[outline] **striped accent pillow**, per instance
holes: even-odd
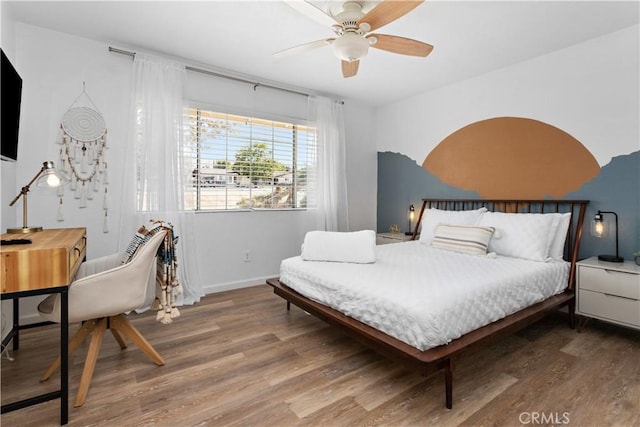
[[[495,230],[495,227],[479,226],[466,226],[441,224],[436,227],[434,238],[431,243],[433,247],[473,255],[486,255],[489,242]]]

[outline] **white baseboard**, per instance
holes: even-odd
[[[267,279],[277,277],[280,273],[276,273],[268,276],[259,277],[238,281],[219,284],[212,285],[203,287],[204,294],[210,294],[249,287],[265,284]]]

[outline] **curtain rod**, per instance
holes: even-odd
[[[283,91],[300,95],[305,96],[310,96],[310,94],[289,89],[253,81],[248,80],[224,74],[190,66],[186,65],[186,70],[192,71],[213,76],[227,79],[249,84],[253,85],[255,91],[259,86]],[[136,53],[116,48],[109,46],[108,51],[133,57],[135,57]]]

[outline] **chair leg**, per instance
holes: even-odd
[[[106,318],[99,319],[95,328],[92,334],[92,338],[90,343],[83,370],[74,407],[80,407],[85,403],[89,387],[103,338],[106,330],[107,320]]]
[[[116,330],[123,335],[131,340],[135,344],[155,363],[160,366],[164,365],[165,363],[163,359],[151,345],[129,321],[124,315],[119,315],[109,317],[111,328]]]
[[[73,353],[80,345],[85,339],[94,329],[98,320],[96,319],[83,322],[80,328],[69,342],[69,348],[68,352],[69,358]],[[61,357],[59,355],[52,363],[40,379],[41,382],[47,381],[60,366],[61,361]]]
[[[111,328],[109,328],[116,341],[117,341],[122,351],[123,350],[127,348],[127,346],[123,338],[119,332],[115,329],[110,327]]]

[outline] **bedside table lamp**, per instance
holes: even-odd
[[[592,222],[591,227],[591,233],[594,237],[603,238],[607,233],[607,228],[603,220],[603,214],[613,214],[615,217],[616,255],[599,255],[598,258],[600,260],[610,262],[623,262],[624,258],[619,256],[618,247],[618,217],[616,213],[611,211],[602,211],[598,210]]]
[[[23,227],[19,228],[8,228],[6,233],[13,234],[23,234],[41,231],[43,227],[29,227],[27,220],[27,195],[30,190],[30,186],[35,182],[37,187],[52,188],[62,185],[69,180],[63,175],[62,175],[56,170],[52,161],[46,161],[38,173],[33,177],[29,183],[22,187],[20,192],[12,201],[8,206],[13,206],[21,196],[23,199]]]
[[[415,215],[415,209],[413,204],[411,204],[409,208],[409,231],[405,232],[405,235],[411,235],[413,234],[412,227]]]

